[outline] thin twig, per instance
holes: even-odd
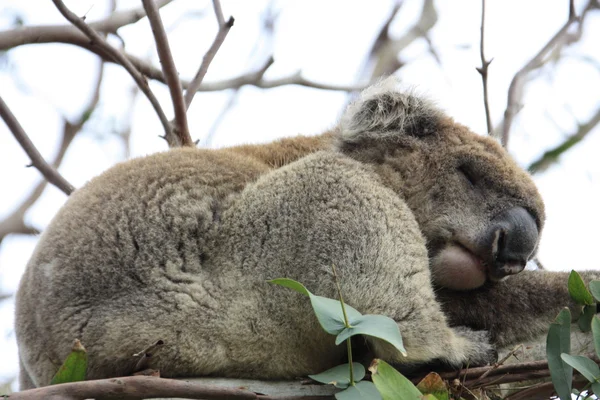
[[[478,380],[482,380],[488,376],[491,372],[497,369],[501,366],[511,357],[515,355],[515,354],[519,349],[523,351],[524,347],[522,344],[519,344],[508,353],[500,360],[492,365],[492,368],[483,373],[478,379]]]
[[[219,24],[219,30],[211,46],[204,56],[201,64],[196,74],[191,82],[189,83],[188,88],[185,94],[185,104],[188,109],[195,95],[195,94],[199,89],[211,63],[234,23],[234,19],[231,15],[227,21],[228,22],[224,22],[224,18],[221,10],[221,6],[219,0],[213,0],[213,4],[217,20]]]
[[[0,95],[0,115],[12,133],[31,160],[31,165],[38,169],[47,180],[69,196],[74,191],[74,187],[53,167],[46,162],[26,133],[14,115]]]
[[[493,127],[491,119],[489,103],[488,96],[488,68],[493,59],[486,60],[484,53],[485,24],[485,13],[486,1],[482,0],[481,28],[480,29],[481,34],[480,41],[480,54],[482,66],[475,69],[480,73],[482,78],[483,90],[483,97],[485,109],[485,114],[487,127],[487,131],[488,135],[493,135]]]
[[[164,344],[164,340],[159,340],[154,343],[142,351],[133,355],[133,357],[140,357],[135,367],[133,372],[138,372],[147,369],[150,361],[157,351],[161,349]]]
[[[147,81],[144,77],[127,57],[120,51],[111,46],[105,39],[79,17],[67,8],[61,0],[52,0],[59,11],[65,18],[78,28],[91,40],[90,47],[95,48],[100,48],[102,53],[107,54],[112,61],[123,66],[132,77],[151,103],[165,131],[165,138],[172,138],[172,128],[170,123],[163,111],[158,101],[150,89]]]
[[[574,9],[573,0],[570,0],[569,6],[570,14],[568,20],[542,48],[539,52],[522,67],[514,76],[509,87],[508,93],[507,106],[504,115],[504,120],[502,124],[501,140],[502,146],[507,148],[511,126],[516,115],[522,107],[521,102],[523,95],[523,87],[526,76],[532,71],[543,65],[546,57],[556,46],[560,46],[568,31],[571,25],[580,20],[575,14]]]
[[[157,7],[154,0],[141,0],[147,14],[152,30],[163,73],[169,89],[173,105],[175,120],[175,124],[174,135],[177,140],[171,140],[167,139],[170,145],[193,147],[194,143],[190,135],[188,125],[186,113],[187,109],[184,102],[182,89],[177,69],[172,56],[167,36]]]
[[[580,142],[600,123],[600,107],[588,122],[579,126],[576,132],[569,135],[558,145],[546,151],[536,160],[531,163],[527,169],[532,174],[540,173],[546,170],[551,166],[559,161],[561,155]]]

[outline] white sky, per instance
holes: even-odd
[[[260,66],[273,50],[276,61],[265,78],[278,78],[301,70],[306,78],[323,83],[353,84],[374,39],[391,8],[391,1],[277,1],[276,8],[281,10],[272,44],[264,40],[256,47],[261,27],[259,17],[268,1],[222,0],[225,16],[234,15],[236,22],[205,78],[206,82],[232,77]],[[20,47],[9,52],[9,64],[0,69],[0,92],[41,152],[48,160],[56,153],[62,117],[75,118],[90,95],[98,63],[95,56],[68,45],[37,45]],[[600,81],[600,11],[589,15],[582,41],[568,49],[564,61],[545,67],[528,85],[523,108],[513,126],[509,151],[524,166],[576,129],[578,122],[586,122],[599,105]],[[415,41],[402,55],[409,64],[398,73],[404,82],[435,99],[455,119],[480,133],[486,131],[480,77],[474,68],[480,65],[479,48],[480,0],[457,2],[437,1],[439,20],[430,37],[441,59],[441,68],[429,52],[424,40]],[[558,165],[535,178],[546,202],[548,219],[540,248],[540,257],[546,268],[554,270],[600,268],[595,252],[598,239],[600,187],[599,136],[598,128],[581,144],[570,150]],[[217,132],[212,145],[218,147],[245,142],[263,142],[284,136],[319,133],[333,125],[347,100],[346,94],[293,86],[287,86],[264,91],[246,86]],[[486,31],[486,56],[494,59],[489,71],[490,104],[494,123],[500,122],[506,103],[507,88],[515,72],[560,28],[567,18],[567,1],[488,0]],[[107,65],[100,108],[93,118],[96,122],[74,140],[60,171],[77,188],[124,157],[122,143],[107,131],[110,126],[121,126],[129,109],[129,93],[134,82],[118,67]],[[217,30],[209,1],[178,0],[161,11],[166,26],[176,25],[170,34],[171,47],[182,77],[192,77]],[[0,218],[12,211],[40,178],[38,171],[22,167],[30,162],[4,125],[0,122]],[[0,292],[13,292],[37,240],[33,237],[12,236],[5,239],[0,249]],[[132,156],[166,150],[158,120],[144,97],[139,95],[133,110]],[[64,18],[46,0],[2,0],[0,7],[0,29],[7,29],[18,11],[27,24],[64,24]],[[198,93],[188,114],[193,139],[203,139],[229,98],[229,93]],[[0,302],[0,381],[17,373],[17,357],[12,330],[13,302]],[[27,221],[37,227],[45,227],[66,197],[51,186],[27,215]],[[154,47],[146,19],[120,31],[130,52],[145,58]],[[421,0],[406,0],[392,26],[395,37],[401,35],[420,13]],[[104,16],[107,8],[102,0],[71,1],[66,4],[79,15],[87,13],[88,22]],[[169,115],[171,108],[167,90],[162,84],[151,84]],[[138,7],[139,1],[119,1],[119,9]],[[204,12],[205,18],[179,18],[185,13]]]

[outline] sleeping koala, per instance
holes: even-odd
[[[521,272],[535,252],[544,221],[544,205],[532,181],[494,140],[476,135],[447,116],[425,99],[398,91],[392,77],[365,91],[346,111],[337,127],[321,136],[286,139],[268,144],[213,150],[182,148],[121,163],[74,192],[43,234],[28,265],[17,294],[16,331],[21,359],[21,388],[47,385],[77,337],[89,352],[89,379],[131,374],[138,360],[130,356],[161,338],[166,344],[148,365],[167,377],[210,375],[253,378],[288,378],[320,372],[343,362],[345,346],[335,346],[333,338],[322,331],[307,300],[299,294],[267,283],[269,279],[287,277],[301,282],[317,295],[337,297],[330,271],[333,263],[337,268],[345,301],[363,313],[384,314],[397,321],[407,352],[406,358],[386,343],[366,337],[373,355],[401,366],[440,361],[454,367],[486,363],[494,359],[494,347],[510,345],[546,331],[549,323],[562,307],[569,304],[565,273]]]

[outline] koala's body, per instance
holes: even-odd
[[[321,329],[306,299],[299,294],[266,282],[281,277],[299,280],[318,296],[337,297],[330,266],[336,265],[345,301],[363,313],[388,315],[398,323],[407,351],[406,358],[386,343],[366,338],[375,356],[403,366],[438,361],[454,366],[490,362],[494,345],[508,345],[543,332],[561,307],[569,305],[565,275],[526,271],[505,281],[503,277],[520,272],[535,251],[544,219],[543,203],[533,183],[494,140],[475,135],[417,96],[397,92],[391,79],[367,90],[348,110],[337,127],[325,135],[287,139],[269,144],[218,150],[176,149],[119,164],[73,193],[43,235],[29,263],[17,294],[16,331],[20,355],[22,388],[47,385],[77,337],[89,353],[88,379],[131,374],[137,361],[132,355],[160,338],[166,344],[148,365],[168,377],[215,375],[252,378],[288,378],[321,372],[342,362],[346,351]]]

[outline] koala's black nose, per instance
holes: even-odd
[[[489,272],[491,280],[498,280],[508,275],[519,273],[524,269],[527,262],[535,250],[538,240],[538,230],[534,219],[528,211],[521,207],[516,207],[507,210],[501,213],[493,219],[490,229],[488,231],[486,240],[489,244],[489,260],[488,264],[490,268]]]

